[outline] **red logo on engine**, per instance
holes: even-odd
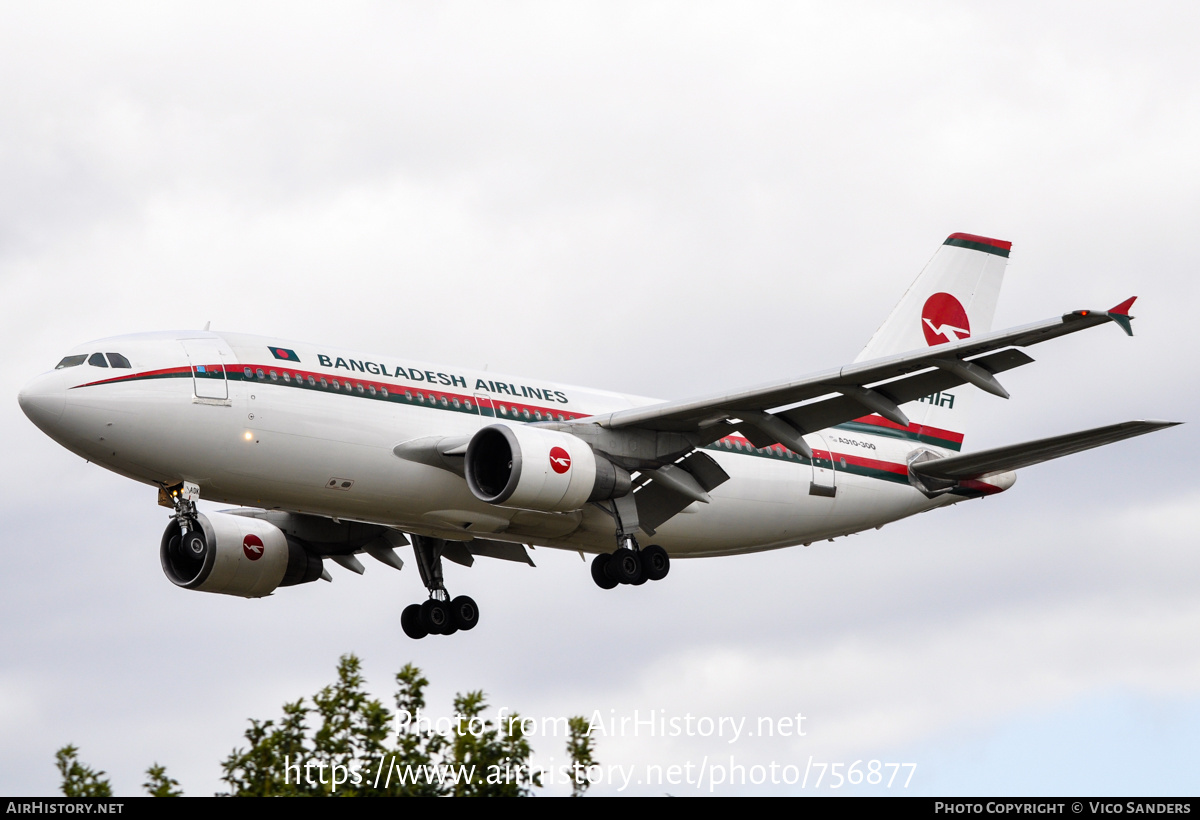
[[[549,457],[552,469],[557,473],[561,474],[566,472],[570,469],[571,463],[571,459],[569,453],[564,449],[560,447],[553,447],[550,452]]]
[[[262,557],[264,553],[264,546],[262,540],[257,536],[253,534],[249,534],[244,537],[243,544],[243,549],[244,553],[249,560],[255,561]]]
[[[931,346],[944,343],[959,341],[970,337],[970,328],[968,318],[965,310],[957,298],[948,293],[938,292],[929,297],[925,303],[922,312],[922,328],[927,343]]]

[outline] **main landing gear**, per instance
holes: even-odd
[[[613,499],[610,506],[596,504],[598,508],[613,518],[618,548],[612,554],[603,553],[596,556],[591,565],[591,574],[595,583],[603,589],[612,589],[619,584],[640,585],[649,580],[656,581],[665,578],[670,568],[670,560],[666,550],[656,544],[641,549],[634,534],[639,528],[638,510],[632,495]]]
[[[640,585],[648,581],[656,581],[665,578],[670,568],[670,558],[662,546],[654,545],[639,549],[636,539],[628,537],[624,545],[611,554],[606,553],[598,554],[593,560],[591,566],[591,574],[595,583],[603,589],[612,589],[619,584]]]
[[[474,600],[465,595],[451,598],[444,585],[441,558],[444,540],[414,535],[412,541],[421,578],[429,593],[429,599],[420,604],[411,604],[404,609],[401,616],[401,626],[406,635],[416,640],[429,635],[449,635],[461,630],[470,630],[478,624],[479,610]]]

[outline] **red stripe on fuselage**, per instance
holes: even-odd
[[[191,366],[169,368],[124,375],[73,386],[71,389],[136,380],[173,375],[184,375],[191,376]]]
[[[291,380],[330,379],[330,388],[303,385],[305,389],[334,393],[331,382],[336,379],[342,384],[361,385],[365,391],[373,386],[378,390],[387,389],[390,397],[403,398],[404,391],[427,396],[433,401],[460,399],[460,403],[476,402],[474,395],[371,380],[347,379],[342,375],[288,368],[287,372]],[[908,465],[826,450],[814,450],[814,455],[818,460],[834,463],[845,461],[846,465],[898,475],[907,475]],[[513,402],[507,397],[490,396],[496,418],[501,419],[498,407],[503,404],[509,410],[508,417],[528,411],[532,420],[539,411],[547,419],[562,413],[564,420],[587,418],[585,414]],[[927,426],[911,425],[907,428],[873,414],[855,420],[860,423],[928,435],[951,441],[962,442],[962,434]],[[149,378],[192,375],[192,368],[186,366],[147,371],[82,384],[75,387],[87,387]],[[742,447],[729,452],[749,454],[764,454],[768,451],[782,458],[790,450],[779,444],[757,449],[746,437],[728,436],[714,443],[728,442]],[[283,369],[276,366],[240,365],[243,370],[240,381],[287,387],[295,386],[290,383],[244,376],[244,367],[255,372],[261,368],[266,374],[275,369],[281,379]],[[962,481],[962,487],[989,494],[999,492],[1000,489],[981,481]],[[223,365],[204,365],[216,369]],[[335,392],[341,394],[345,387],[340,387]]]
[[[869,415],[853,420],[858,423],[882,427],[895,430],[908,432],[920,435],[926,435],[960,444],[964,441],[964,434],[926,425],[912,424],[906,427],[877,415]]]

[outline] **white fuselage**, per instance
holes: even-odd
[[[592,504],[570,513],[546,513],[487,504],[474,497],[462,477],[449,470],[396,456],[396,445],[425,437],[466,437],[487,424],[572,420],[651,403],[649,399],[487,373],[433,366],[405,359],[228,333],[141,333],[78,347],[78,353],[115,352],[129,360],[130,368],[76,364],[41,375],[22,390],[21,405],[39,427],[70,450],[119,474],[162,487],[193,481],[207,500],[389,525],[410,533],[456,539],[479,537],[591,552],[609,552],[615,547],[613,519]],[[926,428],[908,431],[874,416],[805,437],[817,456],[813,463],[780,446],[757,449],[733,435],[705,449],[731,477],[711,493],[711,504],[695,503],[662,525],[650,540],[679,557],[722,555],[784,547],[863,530],[967,497],[953,492],[930,498],[907,482],[906,458],[917,448],[948,453],[962,437]],[[1012,478],[981,486],[979,492],[1005,490]]]

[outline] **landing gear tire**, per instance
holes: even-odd
[[[640,557],[643,570],[646,578],[653,581],[661,580],[666,577],[670,569],[670,558],[663,547],[656,545],[650,545],[641,551]]]
[[[401,625],[404,632],[407,636],[413,639],[420,639],[429,634],[427,629],[422,625],[421,618],[421,612],[422,606],[419,604],[411,604],[404,609],[401,616]]]
[[[466,631],[472,629],[478,624],[479,610],[473,599],[467,596],[458,596],[451,601],[449,605],[452,621],[456,628]]]
[[[458,631],[454,628],[449,607],[443,602],[436,599],[429,599],[420,605],[420,622],[429,634],[452,634],[453,631]]]
[[[611,589],[617,586],[619,582],[610,576],[607,571],[607,567],[611,560],[612,555],[607,553],[602,553],[595,556],[591,564],[591,573],[593,581],[602,589]]]
[[[625,547],[615,551],[611,556],[606,569],[609,576],[620,583],[636,585],[645,577],[642,568],[642,563],[638,554],[631,549]]]

